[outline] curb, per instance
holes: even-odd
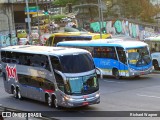
[[[154,74],[160,74],[160,71],[153,71],[151,74],[153,73]]]

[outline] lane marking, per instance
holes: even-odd
[[[114,83],[112,82],[117,83],[127,83],[125,82],[120,82],[107,80],[102,80],[105,82]]]
[[[158,96],[153,96],[140,94],[137,94],[137,96],[146,97],[155,98],[160,99],[160,97]]]

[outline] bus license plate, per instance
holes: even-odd
[[[83,102],[83,104],[84,106],[90,104],[87,102]]]

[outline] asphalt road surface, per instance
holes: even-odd
[[[117,80],[112,77],[104,77],[106,78],[100,80],[100,86],[101,100],[100,104],[98,104],[86,107],[75,108],[71,109],[61,108],[60,110],[56,110],[53,108],[49,108],[48,106],[41,102],[35,101],[29,99],[19,100],[18,100],[12,97],[14,96],[9,94],[4,91],[3,81],[1,77],[0,80],[0,102],[1,106],[3,106],[21,110],[26,111],[42,112],[44,114],[43,115],[54,118],[64,120],[83,120],[87,119],[88,120],[107,119],[114,120],[148,120],[158,120],[160,119],[160,74],[152,74],[148,75],[142,76],[139,78],[122,78],[121,80]],[[144,115],[144,111],[151,113],[154,115],[152,118],[148,116],[146,117],[138,117],[138,115]],[[156,113],[159,116],[159,117],[156,117]],[[73,116],[75,117],[70,117]]]

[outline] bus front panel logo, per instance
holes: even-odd
[[[17,78],[17,73],[16,66],[12,67],[10,65],[9,67],[7,63],[6,69],[8,80],[12,79],[11,78],[15,79],[15,81],[19,80]]]

